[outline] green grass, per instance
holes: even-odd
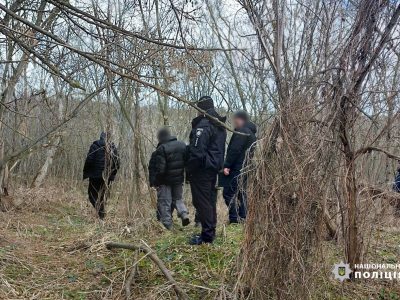
[[[243,226],[239,225],[226,226],[220,223],[217,229],[217,238],[213,245],[192,246],[188,244],[189,238],[200,230],[192,225],[182,228],[177,220],[172,232],[164,230],[155,220],[147,218],[142,229],[127,234],[123,229],[130,220],[120,219],[117,213],[111,215],[105,225],[101,225],[90,215],[74,202],[51,202],[47,208],[34,211],[15,211],[0,218],[0,236],[4,236],[6,242],[0,240],[0,299],[26,299],[33,295],[39,299],[115,299],[124,298],[124,289],[123,285],[133,263],[139,258],[138,269],[132,291],[133,299],[147,299],[146,295],[152,295],[154,299],[176,299],[173,290],[157,267],[141,253],[136,259],[131,250],[107,250],[104,245],[108,241],[139,244],[143,241],[151,247],[165,264],[181,287],[186,291],[191,299],[215,299],[222,288],[231,291],[237,277],[236,262],[243,238]],[[374,282],[370,281],[341,283],[333,279],[330,270],[333,264],[343,260],[343,251],[333,242],[323,242],[323,258],[317,286],[312,291],[312,299],[352,300],[357,299],[400,300],[398,282]],[[379,232],[379,239],[367,259],[371,262],[384,263],[397,263],[400,256],[400,237],[399,233]],[[89,248],[67,250],[80,243],[87,243]],[[10,286],[15,292],[10,294]],[[3,285],[6,280],[9,285]]]
[[[212,295],[211,291],[219,289],[223,285],[229,284],[231,277],[226,278],[226,273],[234,269],[235,260],[240,248],[240,244],[243,234],[243,226],[234,226],[220,227],[218,231],[218,237],[213,245],[208,245],[192,246],[188,244],[189,237],[199,230],[191,227],[164,233],[146,240],[146,242],[154,249],[161,260],[162,260],[178,282],[183,285],[192,299],[211,299],[216,295]],[[166,280],[156,266],[148,259],[144,258],[138,263],[140,275],[135,283],[136,292],[150,290],[160,285],[167,284]],[[94,267],[99,264],[103,265],[108,276],[112,276],[115,272],[123,271],[126,265],[130,265],[134,263],[132,252],[128,250],[121,250],[117,251],[113,251],[111,255],[105,255],[102,261],[87,260],[86,265],[89,269]],[[117,240],[126,243],[140,243],[129,238]],[[143,254],[139,257],[143,258]]]

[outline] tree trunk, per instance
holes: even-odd
[[[58,148],[61,143],[61,135],[57,132],[53,142],[52,141],[46,154],[46,158],[44,163],[36,175],[31,185],[32,188],[36,188],[40,187],[43,183],[44,179],[45,179],[52,164]],[[59,89],[58,79],[55,77],[53,77],[55,86],[57,90],[56,93],[56,98],[58,101],[58,122],[62,122],[64,115],[64,109],[63,98]]]
[[[357,193],[355,171],[355,162],[352,156],[350,157],[346,157],[346,165],[345,172],[346,170],[345,183],[346,190],[347,210],[348,215],[347,234],[347,262],[352,266],[360,262],[360,255],[358,237],[357,214]]]
[[[43,183],[44,179],[45,179],[52,164],[58,148],[61,142],[61,136],[59,135],[58,134],[54,141],[49,147],[46,154],[46,158],[44,163],[36,175],[31,185],[31,188],[36,188],[40,187]]]

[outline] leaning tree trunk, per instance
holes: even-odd
[[[32,188],[36,188],[41,186],[48,173],[50,168],[53,164],[54,158],[60,145],[62,140],[60,133],[56,133],[54,137],[53,141],[51,141],[48,149],[46,153],[46,158],[44,163],[39,170],[34,179],[31,185]],[[63,98],[59,89],[58,80],[54,76],[54,81],[57,91],[55,100],[58,101],[58,122],[61,123],[64,116],[64,109]]]
[[[34,178],[34,179],[31,185],[32,188],[37,188],[41,186],[43,184],[44,180],[48,174],[49,170],[53,163],[54,158],[57,152],[59,146],[61,142],[61,137],[59,134],[55,137],[54,141],[52,141],[50,146],[46,153],[46,157],[45,161]]]

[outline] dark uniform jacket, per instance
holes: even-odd
[[[149,165],[149,176],[150,186],[171,185],[182,184],[184,181],[184,173],[186,149],[186,144],[180,141],[178,141],[176,137],[171,137],[159,143],[156,150],[152,153]]]
[[[221,187],[229,187],[233,183],[238,181],[234,181],[235,177],[239,176],[248,152],[250,150],[249,157],[251,158],[253,154],[255,145],[253,143],[257,140],[256,135],[256,128],[255,124],[251,122],[247,122],[242,128],[235,130],[247,134],[247,136],[233,133],[233,134],[229,143],[225,160],[224,164],[224,168],[229,168],[230,172],[228,176],[226,176],[221,172],[219,175],[218,185]]]
[[[114,180],[120,165],[119,155],[114,143],[109,143],[109,147],[106,147],[106,143],[104,138],[101,138],[92,144],[87,155],[83,171],[83,179],[90,178],[103,178],[103,173],[106,169],[109,174],[108,179],[112,181]],[[110,148],[108,149],[109,154],[110,155],[106,156],[106,148]],[[108,176],[105,174],[106,178]]]
[[[193,175],[206,171],[211,171],[217,173],[223,166],[225,148],[226,134],[226,130],[215,121],[209,118],[205,115],[201,115],[192,120],[192,129],[190,135],[190,143],[188,147],[187,162],[187,170],[188,174]],[[221,117],[214,109],[210,109],[206,112],[222,122],[226,122],[226,117]]]
[[[246,135],[237,134],[233,133],[229,143],[226,155],[225,163],[224,164],[224,168],[228,168],[232,171],[239,171],[242,169],[244,161],[246,157],[247,150],[251,147],[256,140],[256,132],[257,130],[255,124],[251,122],[247,122],[242,128],[235,130],[235,131],[246,134]]]

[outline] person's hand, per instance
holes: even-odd
[[[224,170],[223,171],[225,176],[228,176],[230,173],[230,169],[228,168],[224,168]]]

